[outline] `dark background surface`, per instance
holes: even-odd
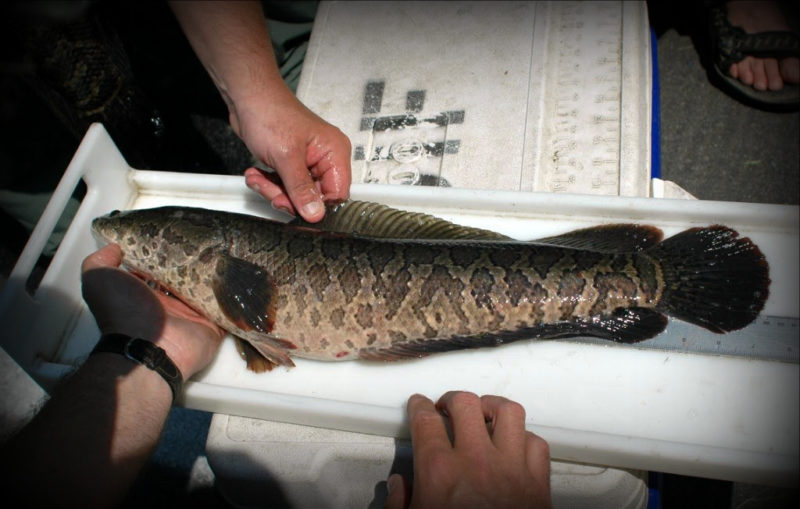
[[[658,37],[662,178],[676,183],[700,199],[798,205],[800,189],[800,134],[798,113],[772,113],[741,104],[715,86],[706,71],[706,32],[700,12],[688,3],[650,3],[651,23]],[[249,154],[227,125],[225,107],[185,40],[171,14],[161,2],[134,4],[124,2],[109,9],[107,2],[99,2],[102,26],[114,33],[130,60],[130,82],[143,99],[123,115],[111,133],[132,166],[144,169],[239,174],[249,165]],[[51,102],[44,99],[30,80],[29,64],[16,27],[2,26],[0,89],[3,99],[0,108],[0,188],[26,192],[45,192],[53,190],[80,142],[75,123],[65,122]],[[132,508],[143,504],[212,507],[227,505],[213,488],[213,477],[203,459],[210,414],[177,408],[172,411],[160,446],[129,498]],[[794,491],[669,475],[660,478],[663,507],[751,508],[795,506],[798,492]],[[3,239],[0,243],[0,276],[7,277],[30,232],[0,210]],[[142,122],[155,108],[159,112],[160,124]],[[125,130],[130,117],[139,128]]]

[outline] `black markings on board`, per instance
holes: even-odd
[[[424,108],[426,97],[426,90],[409,90],[406,94],[406,112],[402,114],[378,116],[373,116],[381,112],[385,84],[385,80],[373,80],[366,83],[364,91],[363,103],[359,129],[363,131],[375,131],[398,130],[425,124],[434,124],[442,127],[451,124],[460,124],[464,122],[465,116],[465,110],[451,110],[429,117],[418,118],[415,114],[420,113]],[[460,147],[460,140],[448,140],[443,142],[431,142],[423,144],[426,155],[433,157],[440,157],[444,154],[457,154]],[[365,146],[359,145],[354,147],[353,160],[363,160],[368,157],[370,161],[375,161],[388,158],[380,155],[384,147],[380,146],[373,147],[372,154],[367,155]]]
[[[385,82],[383,81],[371,81],[366,83],[362,113],[365,114],[371,114],[380,112]]]
[[[361,117],[360,130],[376,130],[381,131],[389,129],[402,129],[408,127],[412,127],[426,123],[433,123],[439,126],[444,126],[448,124],[459,124],[464,122],[464,110],[444,112],[433,117],[423,118],[419,118],[411,114],[406,114],[377,117]]]
[[[458,110],[454,111],[449,111],[444,113],[448,118],[448,123],[453,124],[460,124],[464,122],[465,112],[464,110]]]
[[[425,90],[413,90],[407,92],[406,99],[406,109],[408,112],[417,113],[422,111],[424,103],[425,97]]]
[[[444,153],[453,154],[457,153],[460,144],[460,140],[450,140],[444,143],[440,142],[431,142],[422,144],[422,148],[427,156],[432,157],[441,157]],[[370,156],[369,161],[387,160],[392,158],[391,152],[387,155],[382,155],[386,146],[378,145],[373,148],[373,152]],[[364,160],[365,156],[364,147],[359,145],[355,147],[353,160]]]

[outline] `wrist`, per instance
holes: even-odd
[[[135,394],[136,400],[163,401],[166,407],[171,406],[174,400],[170,386],[159,374],[143,365],[118,354],[109,352],[93,352],[87,360],[80,374],[90,377],[94,385],[100,390],[104,391],[108,384],[114,384],[116,388],[113,394],[124,392],[130,395]]]
[[[91,355],[106,353],[116,354],[136,363],[142,365],[160,376],[170,388],[174,401],[181,392],[183,385],[183,375],[179,368],[169,356],[167,352],[155,344],[147,340],[117,333],[103,335],[95,347]]]
[[[182,376],[182,379],[185,381],[192,377],[199,370],[204,366],[198,366],[198,352],[194,349],[185,347],[182,343],[170,341],[168,338],[162,337],[156,344],[165,351],[166,354],[178,369]]]
[[[251,78],[245,82],[226,88],[223,93],[230,114],[240,117],[247,114],[257,118],[272,119],[280,115],[288,108],[295,108],[297,103],[302,104],[284,82],[281,76],[262,76],[258,79]]]

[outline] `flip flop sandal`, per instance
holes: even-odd
[[[742,28],[731,25],[727,17],[727,11],[724,5],[711,7],[709,20],[711,37],[712,64],[714,72],[726,90],[739,99],[772,109],[793,110],[800,107],[800,85],[785,83],[783,89],[776,91],[760,91],[731,77],[728,72],[732,64],[741,61],[747,56],[780,58],[791,57],[800,57],[800,35],[786,31],[772,31],[753,34],[747,34]]]

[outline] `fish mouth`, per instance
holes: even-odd
[[[120,211],[115,211],[105,216],[100,216],[91,221],[91,230],[93,236],[99,245],[104,245],[109,243],[113,239],[105,232],[106,220],[113,215],[118,214]]]

